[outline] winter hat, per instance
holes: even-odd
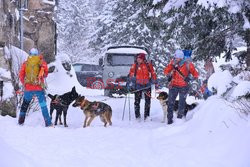
[[[142,59],[143,60],[147,59],[146,58],[146,55],[143,53],[139,53],[137,57],[138,58]]]
[[[176,58],[180,58],[183,59],[184,58],[184,54],[182,50],[176,50],[175,53],[174,57]]]
[[[36,48],[32,48],[32,50],[31,48],[29,53],[32,57],[34,55],[38,55],[38,50]]]

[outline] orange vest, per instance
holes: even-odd
[[[183,87],[187,86],[187,82],[184,81],[184,79],[179,72],[177,72],[174,68],[174,60],[171,60],[167,67],[164,70],[164,74],[167,75],[171,73],[172,71],[172,79],[170,85],[172,86]],[[179,66],[178,64],[178,68],[185,77],[187,77],[189,74],[190,72],[193,76],[193,77],[197,79],[199,75],[199,74],[196,70],[193,63],[189,62],[189,72],[188,70],[186,62],[187,63],[186,61],[182,66]]]
[[[152,65],[152,64],[141,63],[140,65],[138,64],[133,64],[130,70],[129,75],[130,77],[134,77],[135,75],[136,79],[136,83],[141,85],[145,85],[150,82],[148,81],[151,79],[155,80],[157,79],[156,74]]]

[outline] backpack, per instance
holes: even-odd
[[[191,59],[192,51],[193,50],[182,50],[184,54],[184,59],[186,63],[187,70],[189,71],[190,66],[189,68],[190,61],[191,63],[192,61],[192,57]]]
[[[36,85],[40,85],[39,81],[38,76],[40,72],[40,66],[42,62],[41,57],[39,56],[29,56],[26,62],[25,75],[25,83]]]

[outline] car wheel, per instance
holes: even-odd
[[[96,80],[98,81],[93,82],[91,85],[91,89],[103,89],[104,87],[104,86],[103,82]]]

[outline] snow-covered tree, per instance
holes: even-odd
[[[89,48],[89,41],[92,35],[96,30],[96,17],[100,15],[100,9],[103,4],[102,0],[85,0],[87,1],[77,0],[73,1],[59,0],[56,16],[58,35],[58,54],[62,53],[67,54],[71,58],[72,62],[83,61],[88,60],[86,59],[94,58],[96,55],[93,54],[93,48]]]
[[[245,0],[239,1],[232,0],[230,1],[213,1],[191,0],[187,1],[179,0],[175,1],[157,0],[130,0],[128,1],[118,1],[117,4],[112,6],[109,11],[112,11],[112,15],[107,22],[103,20],[102,25],[103,25],[97,35],[99,37],[93,39],[92,43],[96,44],[102,48],[111,45],[129,44],[140,45],[150,48],[151,54],[156,61],[158,63],[166,60],[164,56],[168,51],[172,52],[177,48],[185,48],[192,49],[196,59],[203,60],[210,60],[219,56],[222,52],[226,52],[225,56],[228,60],[231,58],[232,52],[237,46],[242,45],[242,41],[245,41],[245,45],[249,45],[247,32],[249,28],[244,28],[249,22],[248,20],[249,2]]]

